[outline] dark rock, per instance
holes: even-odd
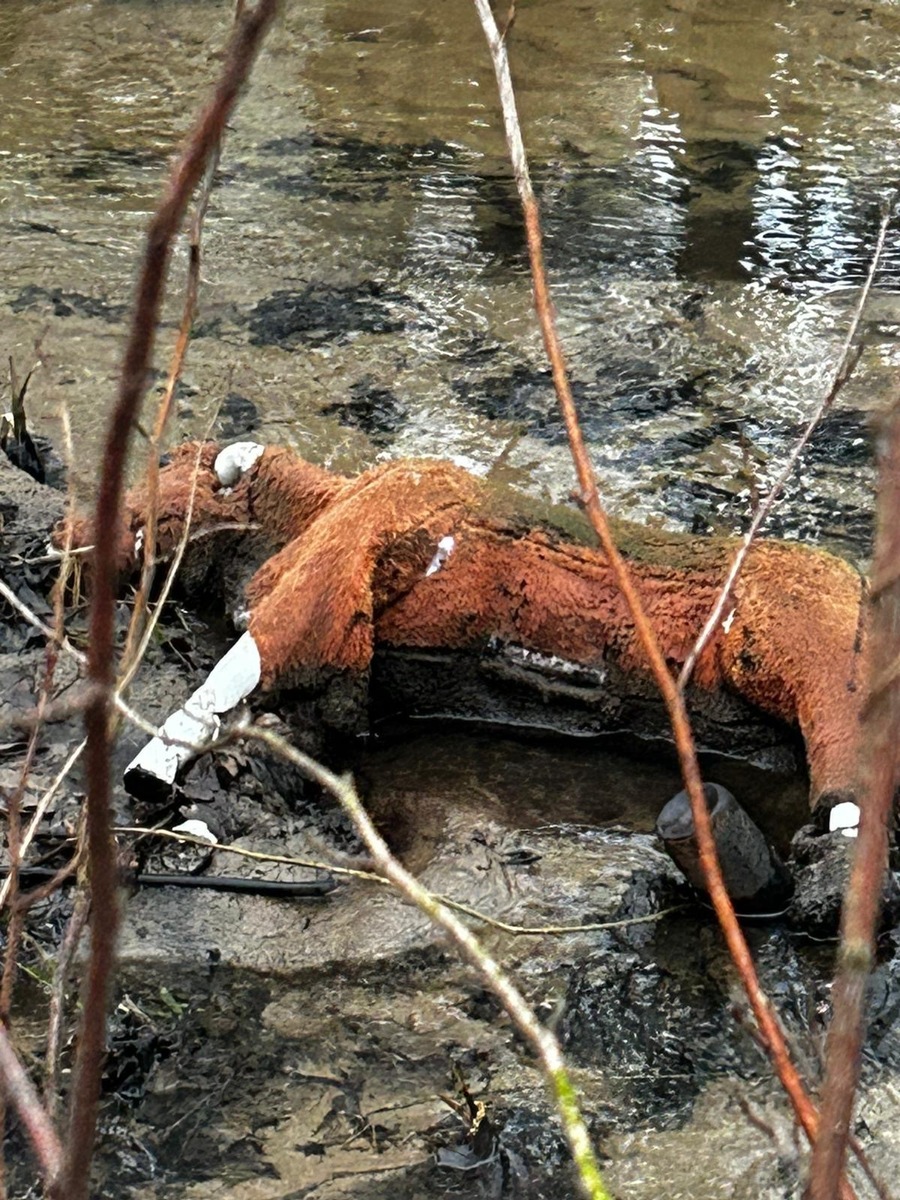
[[[795,893],[788,910],[787,919],[791,926],[813,937],[836,938],[839,928],[843,897],[847,886],[856,839],[847,837],[840,831],[824,833],[814,825],[804,825],[792,839],[792,865],[795,882]],[[890,923],[900,911],[900,889],[890,873],[885,882],[882,904],[882,925]]]
[[[258,428],[260,424],[260,416],[257,407],[249,398],[231,391],[222,402],[216,427],[217,434],[220,439],[226,441],[241,439]]]
[[[407,409],[389,389],[375,385],[371,378],[367,376],[350,386],[351,399],[344,401],[335,401],[323,407],[322,413],[335,415],[342,425],[356,428],[367,434],[375,445],[383,447],[390,443],[407,418]]]
[[[609,1082],[608,1106],[615,1114],[615,1123],[628,1119],[664,1127],[685,1120],[706,1077],[704,1058],[711,1064],[715,1056],[715,1041],[723,1036],[728,1013],[712,988],[702,997],[692,985],[690,972],[672,969],[671,955],[667,966],[654,957],[612,943],[577,966],[570,979],[560,1031],[564,1047],[573,1063],[600,1071]]]
[[[290,350],[303,343],[319,343],[345,339],[349,334],[363,332],[379,334],[399,331],[405,327],[405,318],[396,312],[396,305],[408,302],[408,298],[399,294],[386,292],[381,284],[371,279],[355,285],[310,284],[301,291],[278,291],[258,302],[248,319],[252,343],[259,345],[277,345]]]
[[[9,303],[14,313],[35,308],[49,308],[53,315],[60,317],[69,317],[75,315],[99,319],[112,324],[121,323],[129,310],[126,304],[112,304],[106,300],[88,296],[75,292],[68,292],[58,288],[47,288],[35,285],[29,285],[22,289],[16,298]]]
[[[851,467],[871,464],[874,458],[873,435],[870,416],[863,411],[850,409],[831,410],[823,416],[805,451],[806,460],[811,463]],[[797,427],[792,436],[798,438],[802,432],[802,427]]]
[[[600,370],[591,383],[573,380],[571,385],[585,437],[602,444],[608,439],[611,425],[633,427],[635,420],[661,415],[682,406],[692,411],[698,404],[709,378],[709,372],[660,379],[659,370],[647,361],[636,357],[624,356]],[[566,439],[565,427],[560,414],[550,371],[517,364],[506,373],[477,378],[461,377],[452,382],[454,392],[477,412],[491,419],[514,421],[523,425],[523,431],[554,444],[562,444]],[[629,456],[640,459],[642,450],[655,461],[658,457],[657,445],[639,437]],[[473,347],[469,356],[479,357],[478,347]]]

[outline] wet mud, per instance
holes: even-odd
[[[161,1200],[218,1195],[232,1198],[509,1196],[563,1198],[576,1195],[564,1144],[537,1067],[495,1002],[423,918],[378,884],[340,879],[336,890],[320,901],[129,885],[104,1086],[96,1195]],[[282,722],[298,743],[354,769],[367,804],[393,847],[431,888],[511,924],[534,929],[610,922],[608,929],[514,935],[482,924],[482,936],[563,1040],[611,1186],[650,1199],[673,1173],[690,1195],[781,1196],[800,1185],[804,1156],[783,1130],[783,1103],[757,1046],[733,1021],[740,994],[709,911],[699,903],[651,833],[658,810],[680,784],[672,758],[644,743],[636,758],[601,742],[436,723],[382,723],[363,746],[323,742],[310,707],[284,696],[265,719]],[[165,805],[128,798],[116,782],[115,805],[119,821],[171,827],[186,817],[201,819],[229,845],[316,861],[359,862],[360,847],[341,813],[294,771],[257,753],[235,747],[195,762]],[[833,943],[812,941],[781,921],[747,928],[762,972],[806,1061],[815,1063],[827,1008]],[[52,566],[40,560],[62,497],[0,461],[4,572],[45,616]],[[899,1000],[894,934],[885,933],[873,993],[872,1050],[861,1102],[868,1152],[886,1174],[897,1163],[890,1096],[900,1056],[894,1019]],[[131,698],[138,710],[157,720],[221,653],[223,639],[180,602],[171,607]],[[707,761],[708,770],[740,794],[770,838],[785,851],[805,811],[805,783],[795,770],[763,770],[735,757]],[[278,879],[315,878],[315,871],[147,838],[128,839],[131,870]],[[44,660],[43,641],[6,610],[0,615],[2,716],[31,707]],[[64,888],[31,915],[29,965],[47,971],[72,904]],[[76,771],[43,823],[38,847],[59,863],[83,797]],[[75,721],[47,727],[25,805],[46,786],[81,733]],[[7,1141],[15,1186],[27,1191],[32,1165],[15,1127]],[[40,1064],[42,998],[39,984],[28,995],[34,1062]],[[143,737],[125,729],[115,754],[115,780]],[[3,785],[14,785],[22,743],[3,746]],[[694,1145],[718,1146],[715,1173]],[[64,663],[58,685],[78,687]],[[393,694],[384,676],[378,695]]]
[[[870,251],[881,201],[899,175],[895,118],[900,23],[891,4],[734,4],[539,0],[520,12],[512,47],[526,136],[547,233],[547,258],[575,386],[606,495],[620,515],[702,533],[739,532],[826,385]],[[202,298],[172,436],[197,436],[224,397],[222,435],[289,443],[333,469],[354,473],[384,456],[451,456],[545,498],[565,499],[572,479],[533,322],[522,232],[480,34],[468,7],[312,2],[286,6],[230,132],[206,228]],[[291,1197],[573,1196],[568,1159],[537,1070],[503,1015],[424,923],[387,893],[359,881],[316,904],[164,888],[130,896],[105,1082],[95,1195],[140,1200],[287,1200]],[[656,812],[681,785],[663,744],[607,745],[388,721],[332,761],[354,769],[387,836],[431,884],[507,920],[541,925],[627,918],[689,904],[655,922],[580,934],[516,937],[486,928],[485,938],[567,1045],[612,1192],[638,1200],[774,1200],[801,1194],[805,1155],[767,1066],[730,1013],[741,998],[707,910],[696,905],[651,837]],[[25,373],[38,344],[44,365],[31,386],[33,431],[58,436],[60,404],[68,405],[76,438],[76,489],[90,496],[118,368],[138,246],[168,163],[214,73],[232,2],[6,0],[0,14],[0,194],[9,233],[0,248],[4,349]],[[898,244],[892,233],[865,330],[868,351],[837,412],[828,417],[770,530],[865,561],[871,543],[870,420],[893,391],[899,359]],[[279,764],[234,750],[193,767],[168,810],[114,795],[122,821],[202,819],[245,846],[313,857],[360,851],[340,813]],[[900,956],[891,930],[880,940],[856,1133],[885,1180],[899,1177]],[[810,1079],[817,1080],[834,950],[781,922],[749,928],[753,951]],[[231,636],[178,603],[167,614],[132,699],[154,721],[204,676]],[[45,618],[51,568],[39,559],[60,499],[10,478],[0,455],[3,577]],[[738,758],[707,760],[708,773],[738,795],[784,854],[805,812],[806,783],[787,762],[761,771]],[[15,1028],[39,1069],[48,965],[71,907],[65,889],[34,912]],[[0,716],[30,709],[44,668],[43,640],[0,606]],[[281,876],[290,870],[224,855],[176,852],[160,839],[135,845],[135,866]],[[57,721],[44,733],[26,801],[33,805],[82,734],[76,721]],[[83,797],[77,769],[48,814],[39,844],[50,852],[75,828]],[[302,746],[333,754],[300,701],[272,714]],[[15,1126],[7,1137],[11,1195],[29,1195],[34,1169]],[[834,924],[833,871],[823,893],[806,881],[804,927]],[[0,746],[0,786],[15,786],[24,741],[12,732]],[[161,333],[160,366],[179,319],[179,250]],[[491,677],[527,725],[538,715],[538,698]],[[126,728],[115,753],[116,779],[142,741]],[[62,696],[79,684],[64,661],[56,675]],[[471,712],[492,700],[480,671]]]

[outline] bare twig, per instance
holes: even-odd
[[[156,565],[158,506],[159,461],[163,438],[170,414],[176,387],[181,376],[188,347],[198,299],[200,280],[202,231],[222,145],[218,141],[212,149],[191,226],[188,277],[180,327],[163,396],[160,401],[148,451],[146,472],[147,512],[144,528],[143,563],[139,588],[136,595],[122,661],[125,669],[141,661],[143,651],[136,646],[145,625],[145,616]]]
[[[45,882],[35,887],[31,891],[18,894],[15,911],[19,913],[25,913],[36,904],[46,899],[57,890],[74,874],[78,871],[81,861],[81,848],[79,845],[74,855]]]
[[[724,618],[736,584],[752,545],[771,512],[820,422],[831,407],[850,378],[861,356],[863,347],[857,338],[868,297],[883,255],[887,230],[895,211],[897,197],[892,197],[883,215],[866,279],[859,295],[844,342],[827,391],[810,418],[801,436],[761,504],[755,510],[750,525],[732,562],[710,615],[685,661],[679,676],[678,685],[681,690],[686,687],[700,657]]]
[[[27,908],[19,894],[19,871],[36,825],[33,818],[24,837],[22,830],[22,804],[35,757],[42,728],[52,702],[51,698],[59,651],[58,642],[64,635],[65,609],[65,591],[70,568],[71,524],[67,521],[60,571],[52,589],[54,637],[48,640],[45,647],[45,666],[35,714],[17,786],[9,798],[7,808],[7,845],[9,857],[9,872],[0,890],[0,911],[7,904],[10,910],[0,988],[0,1023],[10,1029],[12,1001],[18,967],[19,952]],[[20,438],[25,432],[24,395],[31,372],[18,395],[14,395],[14,420],[21,425]],[[62,417],[65,450],[71,467],[71,430],[67,410],[64,406]],[[0,1141],[0,1194],[6,1196],[6,1164],[3,1145]],[[0,1101],[0,1131],[6,1126],[6,1101],[3,1097]],[[71,473],[67,504],[71,512]],[[10,359],[10,377],[14,376],[13,363]]]
[[[117,567],[116,552],[125,465],[133,426],[138,417],[153,346],[171,244],[177,234],[187,206],[217,144],[276,9],[276,0],[258,0],[256,7],[242,13],[228,46],[222,71],[211,102],[201,116],[173,172],[165,194],[151,220],[123,364],[118,398],[109,426],[93,524],[94,530],[109,530],[108,536],[98,537],[94,555],[88,675],[97,688],[85,711],[88,845],[92,903],[90,956],[84,983],[81,1027],[73,1074],[63,1191],[66,1200],[86,1200],[93,1147],[106,1023],[107,990],[112,971],[119,918],[115,853],[110,827],[110,711],[114,680],[114,620]]]
[[[83,753],[86,743],[84,739],[68,756],[62,767],[38,803],[23,837],[21,843],[21,852],[23,856],[29,847],[52,800],[62,784]],[[7,877],[0,886],[0,908],[5,903],[9,893],[9,881]]]
[[[128,646],[123,656],[122,672],[117,684],[117,696],[126,691],[142,662],[180,568],[190,537],[198,480],[198,475],[202,446],[202,441],[196,452],[183,528],[176,550],[170,561],[165,580],[153,610],[145,623],[132,619],[129,635],[136,631],[140,623],[144,626],[141,635],[135,637],[135,644]],[[144,580],[140,586],[143,593]]]
[[[7,1099],[19,1115],[41,1167],[41,1171],[49,1187],[53,1187],[60,1174],[63,1156],[60,1140],[32,1084],[13,1047],[5,1027],[0,1023],[0,1083]]]
[[[0,1025],[9,1030],[11,1023],[11,1007],[17,972],[20,946],[25,920],[25,910],[19,903],[19,873],[22,860],[22,839],[21,806],[36,751],[51,688],[56,661],[56,655],[51,643],[47,643],[45,672],[37,707],[37,719],[31,731],[18,783],[9,798],[7,809],[7,844],[9,856],[9,873],[5,881],[7,901],[11,907],[7,926],[5,951],[0,982]],[[5,1141],[0,1139],[0,1190],[6,1195],[6,1180]],[[6,1126],[6,1098],[0,1095],[0,1130]]]
[[[16,594],[16,592],[0,578],[0,595],[27,621],[35,628],[44,634],[48,641],[56,643],[78,662],[82,665],[86,665],[87,657],[63,634],[55,630],[40,619]]]
[[[878,528],[871,594],[869,632],[869,692],[863,718],[863,744],[861,762],[864,783],[859,831],[844,907],[837,973],[833,990],[833,1014],[826,1046],[826,1066],[820,1134],[813,1149],[808,1194],[811,1200],[829,1200],[843,1169],[865,1028],[864,1000],[875,951],[875,938],[888,859],[889,834],[898,769],[898,745],[900,741],[900,679],[894,671],[883,672],[886,665],[894,663],[900,653],[900,583],[896,576],[896,565],[900,558],[900,406],[896,403],[886,423],[879,471]]]
[[[441,894],[434,894],[436,900],[447,907],[506,933],[517,936],[564,935],[607,930],[654,922],[683,909],[685,905],[677,905],[643,916],[605,922],[596,922],[574,925],[523,926],[501,921],[478,909]],[[215,852],[231,853],[257,861],[304,867],[382,885],[389,883],[383,876],[370,871],[346,867],[330,862],[261,852],[226,843],[215,843]],[[115,834],[135,834],[141,836],[155,836],[208,849],[212,845],[204,839],[172,830],[140,826],[121,826],[114,829]],[[218,744],[229,739],[233,736],[227,729]],[[205,752],[210,750],[210,745],[196,748]],[[236,730],[236,736],[243,736],[243,727]]]
[[[809,1139],[815,1139],[819,1117],[792,1062],[781,1026],[761,986],[751,956],[726,889],[716,851],[692,733],[684,698],[672,677],[627,566],[614,541],[582,435],[556,328],[543,262],[542,239],[538,209],[530,179],[506,51],[487,0],[473,0],[488,43],[497,80],[508,146],[524,217],[532,274],[535,305],[575,466],[581,499],[633,619],[637,637],[664,701],[671,724],[685,786],[689,796],[703,877],[729,950],[778,1076]]]
[[[50,639],[56,638],[54,631],[41,620],[15,593],[5,582],[0,579],[0,593],[29,624]],[[141,716],[122,698],[121,689],[117,687],[111,693],[110,703],[131,723],[151,737],[158,735],[158,726]],[[76,647],[66,638],[62,638],[58,644],[73,660],[83,666],[87,665],[87,656]],[[86,708],[92,696],[110,694],[105,688],[99,688],[95,685],[87,685],[79,707]]]
[[[552,1032],[540,1024],[524,997],[482,947],[473,933],[436,897],[425,889],[392,855],[365,811],[349,778],[337,776],[271,731],[247,725],[237,732],[264,745],[307,775],[335,797],[353,822],[379,870],[391,884],[448,934],[462,957],[471,964],[499,1000],[522,1036],[534,1050],[552,1090],[563,1128],[573,1156],[582,1190],[590,1200],[610,1200],[610,1193],[606,1190],[557,1039]]]
[[[51,1117],[55,1117],[58,1104],[59,1078],[59,1059],[67,983],[76,951],[87,921],[89,910],[89,900],[86,892],[81,891],[77,896],[59,948],[53,982],[49,1010],[44,1075],[44,1101]]]

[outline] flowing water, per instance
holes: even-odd
[[[728,0],[586,4],[570,0],[536,0],[521,11],[510,41],[525,134],[545,222],[549,273],[586,432],[612,505],[621,512],[705,530],[738,528],[826,387],[873,245],[881,205],[897,178],[900,18],[895,4],[756,1],[737,10]],[[260,436],[288,441],[331,465],[354,469],[384,455],[448,453],[483,471],[503,457],[507,476],[523,487],[565,496],[572,476],[534,319],[520,218],[500,130],[493,79],[473,9],[464,1],[416,8],[396,0],[286,4],[229,134],[207,225],[203,292],[179,405],[177,435],[201,432],[218,402],[242,396],[258,409]],[[60,404],[71,411],[80,475],[89,482],[112,397],[141,235],[171,157],[217,67],[232,7],[224,2],[7,0],[0,8],[0,200],[7,228],[0,254],[1,347],[25,371],[39,352],[45,363],[31,385],[34,428],[55,434]],[[815,443],[772,529],[864,555],[870,530],[868,417],[886,402],[898,356],[898,241],[891,235],[866,326],[867,355]],[[176,257],[157,367],[162,371],[179,309],[185,258],[183,245]]]
[[[521,6],[509,43],[527,145],[545,224],[547,267],[586,434],[611,505],[618,513],[700,531],[739,529],[828,385],[873,248],[881,208],[900,176],[900,8],[887,0],[670,0],[531,0]],[[463,0],[423,6],[397,0],[287,0],[229,132],[204,234],[203,287],[173,435],[201,435],[222,403],[226,434],[287,442],[323,463],[347,471],[395,455],[450,454],[479,472],[495,469],[522,488],[564,498],[572,486],[571,467],[533,314],[521,221],[500,127],[493,77],[472,5]],[[112,400],[141,239],[170,162],[218,68],[233,5],[205,0],[1,0],[0,14],[0,350],[23,372],[40,358],[28,395],[31,428],[59,440],[61,406],[71,414],[78,483],[90,489]],[[871,420],[892,396],[900,352],[900,241],[891,233],[866,320],[863,362],[826,420],[770,529],[865,558],[871,537]],[[768,1166],[797,1158],[789,1128],[773,1124],[768,1142],[747,1119],[726,1044],[720,1061],[708,1044],[708,1085],[693,1115],[609,1135],[614,1177],[624,1196],[779,1195]],[[755,945],[782,998],[822,1012],[827,965],[800,958],[783,934],[758,934]],[[524,794],[581,788],[593,768],[532,749],[518,775],[490,767]],[[887,1147],[896,1124],[895,1047],[871,1060],[868,1121]],[[185,245],[176,251],[150,400],[159,392],[180,311]],[[438,765],[441,789],[460,792],[484,769],[441,740],[420,751]],[[371,763],[375,790],[415,791],[415,747]],[[670,787],[667,771],[623,769],[609,809],[629,787],[648,828],[647,787]],[[198,1184],[192,1195],[291,1195],[290,1182],[230,1187],[225,1166],[222,1185]],[[710,931],[659,935],[660,953],[689,958]],[[689,962],[685,995],[701,997],[709,961]],[[883,1011],[893,1013],[888,967]],[[719,1173],[726,1156],[739,1176]]]

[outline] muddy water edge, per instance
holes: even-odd
[[[546,224],[548,265],[587,434],[611,504],[619,514],[701,532],[738,530],[825,384],[866,266],[881,201],[899,176],[900,14],[892,3],[607,3],[537,0],[520,11],[511,43],[526,135]],[[387,456],[439,453],[559,500],[572,486],[566,448],[531,311],[526,258],[485,52],[470,4],[286,3],[230,134],[208,217],[200,313],[178,402],[176,438],[203,430],[220,404],[219,434],[282,442],[335,469],[354,470]],[[571,1195],[572,1178],[537,1072],[500,1012],[424,923],[384,892],[359,883],[318,905],[206,893],[139,891],[130,901],[107,1081],[97,1195],[136,1198]],[[26,370],[40,347],[29,412],[34,429],[58,441],[60,404],[69,407],[76,441],[76,485],[89,496],[114,387],[142,231],[188,119],[214,76],[232,5],[201,0],[7,0],[0,8],[0,348]],[[485,936],[566,1043],[611,1185],[621,1196],[778,1197],[799,1194],[803,1156],[767,1067],[728,1011],[739,995],[708,915],[688,907],[658,921],[573,936]],[[368,800],[432,887],[529,926],[620,919],[660,912],[685,898],[648,831],[678,779],[665,753],[626,758],[591,747],[516,741],[444,729],[369,750],[358,765]],[[870,417],[888,397],[899,356],[898,243],[892,236],[865,331],[868,352],[790,489],[772,532],[822,543],[863,564],[871,531]],[[356,849],[340,817],[273,764],[237,754],[193,770],[181,798],[235,842],[292,855]],[[876,980],[857,1131],[885,1179],[900,1176],[897,1015],[900,1004],[893,934],[886,935]],[[816,1079],[833,952],[771,925],[749,931],[765,983],[781,1009],[810,1078]],[[156,646],[134,701],[153,718],[207,669],[224,643],[180,609]],[[18,494],[5,508],[4,571],[40,605],[46,577],[13,559],[39,544],[50,501]],[[785,811],[800,815],[803,782],[731,765],[727,781],[783,840]],[[3,711],[30,704],[42,648],[7,618],[2,628]],[[68,911],[62,895],[35,915],[31,955],[39,978]],[[78,730],[57,724],[45,742],[30,794],[52,777]],[[184,247],[176,255],[157,365],[163,371],[178,315]],[[41,985],[30,983],[21,1026],[40,1057]],[[81,800],[76,786],[60,798],[45,835],[63,834]],[[466,1106],[466,1093],[488,1107],[479,1137],[441,1095]],[[13,1132],[10,1156],[24,1195],[32,1166]],[[139,854],[144,869],[173,867],[171,852],[156,844]],[[14,780],[17,748],[3,746],[4,786]],[[123,819],[171,815],[135,810],[119,795]],[[124,766],[137,744],[126,734],[116,760]],[[250,872],[221,855],[213,872]]]

